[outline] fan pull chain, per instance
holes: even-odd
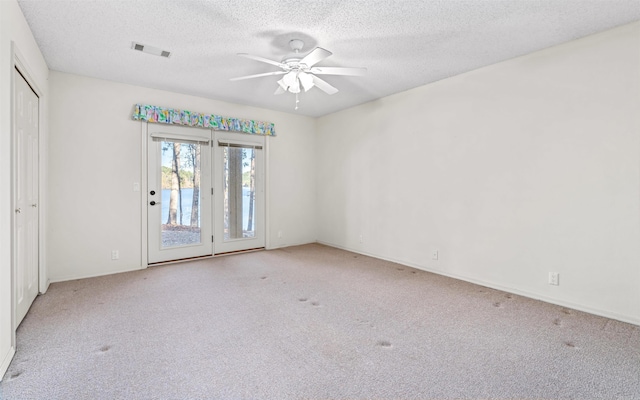
[[[299,101],[298,97],[298,93],[296,93],[295,96],[295,110],[298,110],[298,105]]]

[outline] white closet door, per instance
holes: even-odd
[[[20,324],[38,293],[39,252],[38,247],[38,166],[39,162],[38,143],[38,116],[39,112],[38,97],[17,69],[14,72],[14,159],[13,163],[14,175],[14,204],[15,208],[14,231],[14,251],[16,311],[16,326]]]

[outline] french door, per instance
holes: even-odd
[[[14,197],[14,256],[13,260],[15,271],[15,293],[16,327],[20,324],[38,293],[39,258],[38,243],[39,220],[38,215],[38,167],[39,163],[38,140],[39,99],[17,68],[14,72],[14,141],[13,155],[14,185],[13,189]]]
[[[147,124],[148,175],[147,180],[147,235],[148,263],[150,264],[266,247],[265,238],[264,137],[178,126]]]
[[[265,247],[265,202],[264,179],[264,152],[265,138],[260,136],[253,136],[223,132],[215,132],[213,147],[214,151],[215,233],[215,253],[218,254]]]
[[[148,163],[147,198],[147,210],[148,264],[204,256],[213,255],[212,219],[211,160],[210,130],[165,125],[147,124]]]

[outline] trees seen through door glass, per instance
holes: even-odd
[[[252,148],[236,147],[227,147],[223,149],[224,167],[223,189],[224,193],[224,241],[230,240],[255,237],[256,231],[255,221],[256,211],[256,170],[255,166],[256,158],[256,150]]]
[[[197,244],[201,242],[200,207],[201,194],[200,189],[200,159],[201,145],[196,143],[189,143],[174,141],[163,141],[161,146],[162,156],[161,180],[162,190],[162,198],[161,202],[162,208],[161,218],[162,228],[162,248]]]

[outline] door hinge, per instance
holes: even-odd
[[[211,189],[211,195],[215,194],[214,193],[214,189],[212,187]]]
[[[211,239],[212,237],[212,244],[214,241],[214,235],[212,235]]]

